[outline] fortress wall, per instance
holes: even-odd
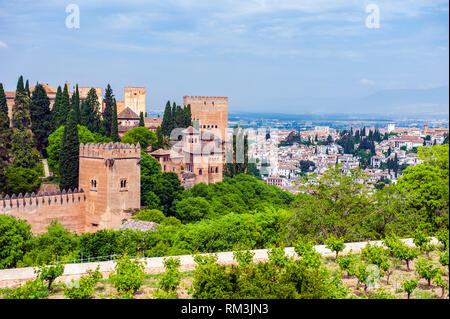
[[[49,194],[45,193],[35,194],[28,194],[10,197],[0,198],[0,214],[8,215],[25,220],[32,226],[31,231],[35,234],[46,232],[46,227],[50,224],[52,220],[58,220],[68,231],[81,232],[85,231],[84,220],[86,200],[86,196],[83,190],[80,191],[76,190],[74,191],[53,193]]]

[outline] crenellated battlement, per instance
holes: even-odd
[[[228,97],[210,96],[190,96],[187,95],[183,96],[183,104],[186,105],[190,103],[184,103],[187,102],[191,101],[194,102],[211,102],[226,103],[228,102]]]
[[[109,142],[111,143],[94,143],[80,144],[79,153],[80,157],[85,157],[102,159],[121,158],[136,158],[140,156],[141,147],[139,143],[137,145],[131,144],[115,143]]]
[[[83,189],[79,190],[75,189],[74,191],[70,190],[66,192],[65,190],[56,192],[51,192],[49,195],[47,192],[35,194],[34,191],[31,195],[27,193],[24,196],[21,192],[17,197],[14,193],[10,198],[8,194],[3,198],[0,194],[0,210],[4,215],[8,212],[13,209],[20,209],[21,207],[25,207],[54,206],[62,206],[68,204],[68,205],[72,204],[76,202],[82,202],[86,201],[86,196]]]

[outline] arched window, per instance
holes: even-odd
[[[199,175],[202,175],[202,169],[199,169]]]

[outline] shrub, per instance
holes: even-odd
[[[449,263],[449,250],[448,247],[444,254],[440,254],[439,262],[440,262],[442,266],[447,267],[448,267]]]
[[[318,267],[322,264],[321,259],[321,255],[315,251],[315,249],[312,242],[301,239],[295,247],[294,249],[295,251],[309,267]]]
[[[416,280],[408,280],[401,283],[401,284],[403,291],[407,293],[408,299],[410,299],[410,296],[412,292],[416,289],[418,281]]]
[[[340,239],[337,238],[332,235],[332,236],[328,238],[325,242],[327,248],[336,253],[335,261],[337,262],[339,252],[341,252],[343,251],[345,247],[344,240]]]
[[[125,255],[120,258],[116,259],[115,272],[108,277],[115,288],[118,294],[123,298],[132,299],[135,293],[141,286],[143,282],[144,274],[144,266],[142,262],[136,259],[130,259],[129,255]]]
[[[61,276],[64,272],[64,265],[59,263],[55,263],[55,264],[40,267],[40,268],[35,270],[35,272],[40,280],[43,281],[47,281],[48,285],[48,289],[50,292],[52,283],[56,280],[57,277]]]
[[[165,272],[162,277],[159,283],[159,288],[170,295],[176,296],[176,291],[181,281],[181,272],[179,271],[180,263],[180,258],[164,258],[164,264]]]
[[[428,282],[428,286],[431,286],[431,280],[439,274],[439,269],[434,267],[432,263],[425,259],[419,259],[416,265],[416,272],[419,276],[419,277],[427,280]]]
[[[71,280],[71,286],[66,287],[63,292],[66,297],[70,299],[90,299],[95,290],[96,285],[102,277],[102,275],[99,271],[99,266],[97,266],[96,271],[88,270],[88,276],[82,276],[79,281]]]
[[[348,255],[344,256],[339,256],[337,262],[339,265],[341,270],[347,272],[348,277],[353,276],[356,274],[356,268],[357,256],[349,253]]]
[[[26,282],[26,284],[14,289],[9,289],[6,294],[6,299],[43,299],[48,297],[48,289],[41,279],[36,279],[35,280]]]
[[[443,248],[444,250],[448,248],[449,236],[449,230],[447,229],[441,229],[437,234],[436,236],[440,243],[441,242],[443,244]]]

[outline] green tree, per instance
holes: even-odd
[[[29,129],[31,124],[30,111],[30,98],[27,92],[23,86],[23,78],[24,77],[20,76],[17,86],[16,93],[12,110],[12,126],[19,130],[24,130]]]
[[[59,169],[60,181],[59,186],[61,190],[66,190],[78,188],[79,162],[79,139],[75,111],[71,109],[68,119],[64,128],[64,132],[61,145],[59,160]]]
[[[402,281],[401,287],[402,285],[403,291],[405,291],[407,294],[407,298],[410,299],[410,296],[413,291],[417,288],[417,280],[407,280],[403,282]]]
[[[9,153],[12,157],[12,162],[14,167],[21,167],[26,168],[33,169],[40,173],[42,172],[42,165],[39,159],[39,152],[33,148],[33,144],[29,130],[20,130],[14,127],[12,130]]]
[[[82,102],[81,117],[81,124],[86,127],[92,132],[100,132],[101,128],[100,109],[100,105],[95,89],[91,88],[88,93],[87,98]]]
[[[41,181],[39,175],[35,170],[27,168],[19,167],[14,167],[10,166],[6,173],[6,190],[5,188],[6,193],[11,195],[16,194],[23,193],[21,194],[36,192],[41,185]]]
[[[37,269],[35,269],[35,273],[37,276],[37,278],[43,281],[47,281],[47,287],[48,291],[51,291],[51,286],[54,281],[60,276],[64,273],[64,265],[60,263],[56,263],[50,265],[42,266]]]
[[[153,145],[157,142],[157,138],[154,132],[150,131],[148,128],[144,127],[136,127],[126,132],[122,138],[122,143],[128,144],[132,144],[136,145],[139,143],[141,147],[141,149],[145,151],[149,145]]]
[[[72,96],[71,99],[71,104],[70,102],[71,107],[75,112],[77,124],[81,124],[81,114],[80,101],[78,84],[77,83],[75,91]]]
[[[4,84],[0,83],[0,130],[3,129],[8,129],[10,126],[10,121],[8,113],[8,108],[7,103],[6,96],[4,92],[3,85]]]
[[[145,127],[145,124],[143,112],[140,112],[139,121],[139,127]]]
[[[58,86],[57,91],[53,105],[51,110],[52,126],[54,130],[58,129],[61,125],[64,125],[63,117],[68,115],[66,113],[65,115],[61,112],[63,112],[62,99],[62,91],[61,86]]]
[[[16,267],[16,265],[22,258],[28,247],[28,241],[32,238],[31,227],[26,221],[17,219],[13,217],[5,215],[0,215],[0,269],[12,268]]]
[[[87,271],[88,275],[81,277],[77,283],[72,279],[70,286],[66,286],[63,292],[66,297],[70,299],[87,299],[91,298],[95,290],[96,285],[103,276],[99,271],[99,267],[98,265],[95,271],[93,271],[90,269]]]
[[[161,126],[162,132],[164,135],[165,136],[170,136],[171,131],[172,133],[173,125],[173,119],[172,110],[170,105],[170,101],[169,100],[166,104]]]
[[[331,235],[325,242],[327,248],[336,253],[335,261],[337,262],[338,258],[338,254],[344,250],[345,246],[344,241],[341,239],[336,238],[335,236]]]
[[[184,222],[190,222],[197,221],[203,218],[208,217],[214,213],[208,201],[203,198],[199,197],[192,197],[190,198],[184,199],[175,203],[176,217]]]
[[[106,137],[111,137],[111,133],[113,117],[114,105],[115,101],[112,89],[110,85],[109,83],[105,91],[105,95],[104,99],[105,107],[103,113],[103,121],[102,121]]]
[[[427,280],[428,284],[428,286],[431,286],[431,279],[435,278],[439,273],[439,269],[434,267],[434,265],[429,261],[425,259],[420,259],[417,261],[416,268],[416,272],[420,278]]]
[[[118,132],[118,127],[117,110],[117,106],[116,101],[114,98],[113,109],[113,110],[111,122],[111,136],[110,136],[113,142],[119,142],[120,140],[120,138]]]
[[[141,286],[143,282],[144,274],[144,264],[137,259],[132,259],[125,255],[124,256],[116,260],[115,270],[109,277],[110,280],[115,288],[117,292],[122,298],[129,299],[133,298],[134,294]]]
[[[48,145],[48,137],[52,131],[52,118],[50,108],[50,101],[44,88],[41,84],[36,85],[31,98],[31,106],[30,110],[31,118],[31,127],[33,134],[33,139],[37,148],[41,153]]]

